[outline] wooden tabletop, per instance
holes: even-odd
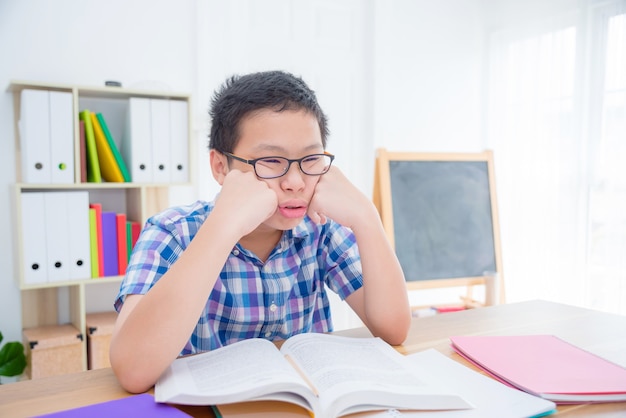
[[[530,301],[442,314],[413,320],[408,338],[402,346],[395,347],[402,353],[408,354],[432,348],[471,368],[477,369],[451,350],[449,337],[455,335],[500,335],[553,334],[626,367],[626,316],[617,315],[545,301]],[[107,368],[79,373],[0,385],[0,417],[14,418],[35,416],[130,396],[118,383],[111,369]],[[571,405],[560,405],[556,415],[566,417],[626,417],[626,402],[614,403]],[[209,407],[178,406],[182,410],[196,417],[214,417]],[[336,332],[335,334],[356,337],[368,337],[372,335],[364,327]]]

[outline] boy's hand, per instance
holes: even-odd
[[[359,219],[362,218],[364,213],[368,213],[367,208],[373,204],[359,189],[354,186],[336,166],[331,166],[330,170],[325,174],[321,176],[309,205],[308,215],[314,222],[324,224],[328,218],[344,226],[352,228]]]
[[[254,171],[244,172],[237,170],[231,170],[224,178],[221,191],[217,198],[214,211],[228,219],[233,223],[233,228],[237,228],[239,232],[238,239],[251,232],[276,212],[278,204],[278,199],[275,192],[269,188],[266,183],[257,179]]]

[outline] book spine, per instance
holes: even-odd
[[[119,271],[118,260],[118,250],[116,212],[102,212],[102,237],[103,247],[104,269],[104,276],[117,276]]]
[[[141,230],[141,225],[137,222],[132,222],[132,235],[131,248],[135,249],[134,248],[134,247],[138,240]]]
[[[124,275],[128,264],[127,247],[127,228],[126,215],[122,213],[118,213],[116,216],[117,238],[118,254],[118,275]]]
[[[102,222],[102,204],[98,203],[93,203],[89,206],[95,210],[96,218],[96,230],[97,238],[96,247],[98,254],[98,273],[95,277],[104,277],[104,262],[103,245]]]
[[[80,156],[80,183],[87,183],[87,163],[86,146],[85,127],[85,123],[83,120],[79,120],[79,128],[80,140],[79,144]]]
[[[97,219],[96,209],[90,207],[89,211],[90,231],[90,241],[91,275],[92,278],[96,278],[100,276],[99,269],[98,244],[97,222],[96,217]]]
[[[119,169],[125,182],[131,182],[131,178],[123,158],[112,136],[104,117],[101,113],[97,113],[96,116],[100,126],[103,132],[107,142]]]
[[[95,139],[94,132],[91,120],[90,111],[86,109],[79,113],[79,119],[84,121],[85,127],[86,148],[87,156],[87,174],[88,182],[100,183],[102,180]]]
[[[102,176],[107,182],[124,182],[124,179],[106,139],[101,126],[95,113],[91,112],[90,114],[91,122],[93,127],[96,145]]]
[[[126,225],[126,230],[127,236],[126,234],[127,242],[127,262],[130,261],[130,257],[132,250],[133,245],[132,244],[132,222],[127,220]]]

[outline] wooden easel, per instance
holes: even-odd
[[[476,245],[494,252],[485,256],[491,259],[489,271],[474,271],[470,265],[467,270],[446,276],[446,263],[442,263],[441,272],[431,272],[434,276],[411,278],[412,271],[410,265],[402,265],[407,279],[407,288],[411,291],[415,290],[466,286],[466,295],[461,297],[463,305],[469,308],[504,303],[504,292],[499,227],[492,152],[472,153],[432,153],[388,152],[383,148],[377,150],[373,196],[374,203],[378,210],[388,238],[403,264],[397,245],[397,234],[405,238],[414,233],[419,233],[419,241],[424,237],[425,224],[429,222],[418,209],[431,207],[428,198],[439,199],[448,192],[446,203],[432,202],[436,210],[454,207],[460,214],[481,215],[469,218],[481,218],[483,225],[489,224],[478,240],[485,240],[484,245]],[[447,238],[434,235],[426,238],[432,245],[432,254],[448,250]],[[474,298],[473,287],[477,285],[485,285],[485,296],[480,301]],[[469,193],[457,193],[457,183],[468,183]],[[402,215],[403,221],[399,229],[394,227],[394,213]],[[404,239],[402,251],[414,244],[415,239]],[[471,187],[477,187],[476,199],[471,192]],[[464,170],[477,178],[470,181]],[[405,264],[413,262],[412,257],[405,257]],[[406,215],[415,206],[416,212],[415,217],[410,213]],[[458,169],[459,173],[450,174],[450,180],[444,177]],[[447,222],[443,218],[443,229],[447,227]],[[474,246],[469,246],[468,251],[475,251]],[[437,181],[441,182],[441,187],[437,189]],[[428,178],[433,178],[434,188]],[[454,239],[464,233],[454,234]],[[461,271],[466,266],[458,266]],[[394,200],[398,207],[394,209]],[[444,248],[435,248],[438,244]]]

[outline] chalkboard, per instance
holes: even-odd
[[[463,284],[483,284],[483,278],[501,274],[497,209],[493,179],[492,153],[457,154],[393,153],[380,149],[377,156],[374,200],[380,212],[384,227],[400,261],[409,288],[434,287],[445,287]],[[419,286],[426,282],[427,286]]]

